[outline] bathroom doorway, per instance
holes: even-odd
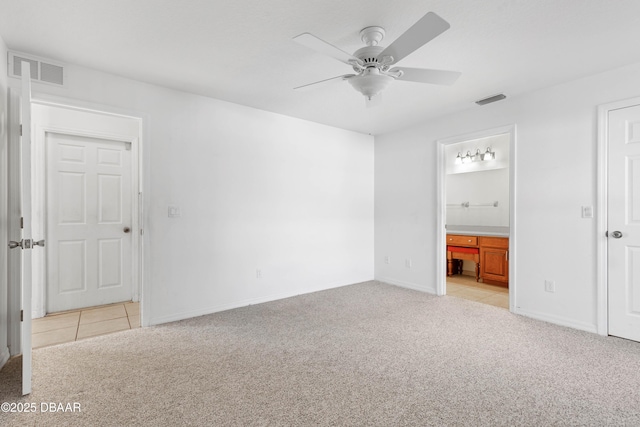
[[[514,128],[503,128],[472,135],[440,141],[439,199],[441,216],[439,222],[442,244],[439,253],[441,271],[438,290],[438,295],[448,295],[508,309],[513,306],[515,296],[513,279],[513,204],[513,178],[512,157]]]

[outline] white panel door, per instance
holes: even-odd
[[[609,334],[640,342],[640,105],[609,111],[608,126],[608,225],[608,310]]]
[[[131,148],[130,143],[67,134],[47,133],[45,140],[47,156],[47,313],[131,300],[133,295],[132,280],[132,203]]]
[[[32,298],[32,255],[31,251],[32,245],[31,227],[32,217],[31,182],[31,148],[32,144],[31,133],[31,81],[30,64],[22,61],[22,75],[21,107],[20,172],[20,202],[22,237],[20,242],[21,254],[22,321],[21,335],[22,369],[22,395],[30,394],[32,390],[32,342],[31,338],[32,330],[31,314]],[[17,248],[16,242],[11,242],[10,246]]]

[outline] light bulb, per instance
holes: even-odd
[[[472,161],[472,157],[471,156],[470,151],[467,151],[467,153],[462,159],[462,161],[464,164],[469,163]]]
[[[491,149],[489,146],[483,156],[483,160],[488,161],[486,160],[491,160],[495,159],[495,153],[491,151]]]

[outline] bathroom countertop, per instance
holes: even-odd
[[[505,237],[509,237],[510,233],[510,228],[506,226],[480,226],[458,225],[447,225],[446,230],[447,234],[469,235],[482,236]]]

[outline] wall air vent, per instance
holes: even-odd
[[[63,65],[50,60],[16,52],[8,52],[8,75],[11,77],[21,78],[21,63],[26,62],[30,63],[32,81],[56,85],[60,86],[64,86],[65,74]]]
[[[507,97],[503,94],[499,94],[493,96],[476,101],[476,104],[480,105],[484,105],[498,101],[505,99]]]

